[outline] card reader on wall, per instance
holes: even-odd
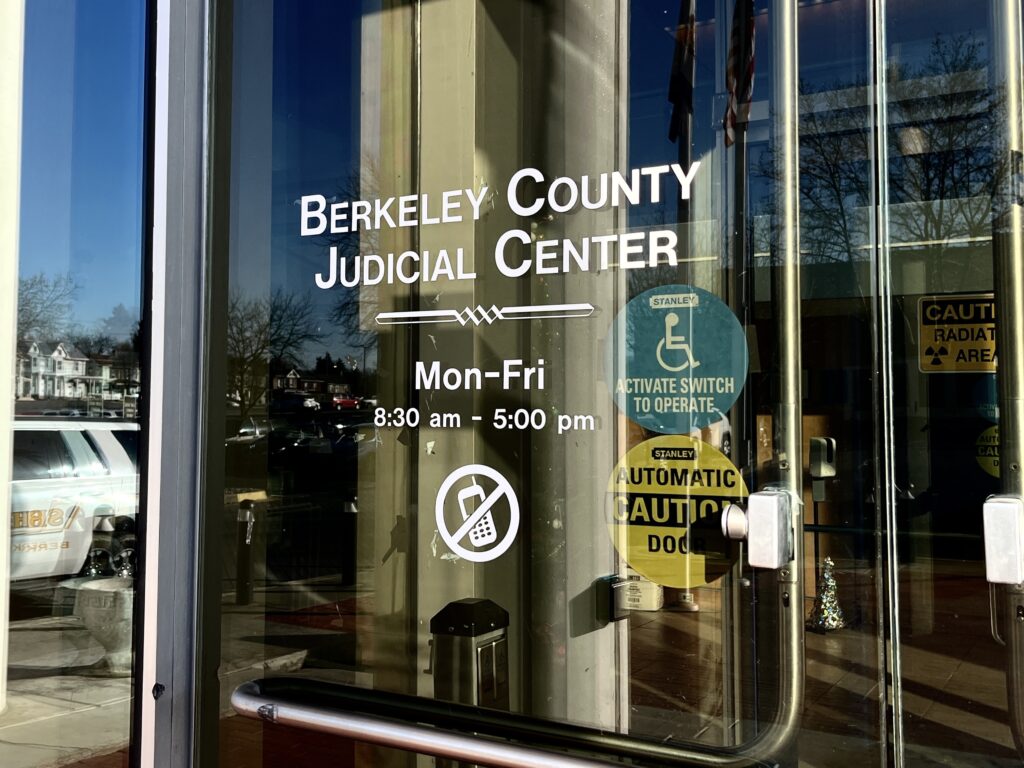
[[[1012,496],[990,496],[984,503],[983,514],[986,578],[990,583],[1015,584],[1024,583],[1024,499]]]

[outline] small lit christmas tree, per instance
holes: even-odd
[[[812,630],[820,632],[827,632],[837,630],[846,626],[844,615],[838,601],[837,588],[834,572],[834,563],[830,557],[826,557],[823,564],[823,569],[817,587],[817,593],[808,627]]]

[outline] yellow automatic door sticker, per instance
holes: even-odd
[[[976,459],[983,470],[995,478],[1000,477],[999,456],[999,447],[998,426],[991,426],[982,432],[976,442]]]
[[[616,549],[632,568],[655,583],[677,588],[694,587],[709,583],[724,574],[735,560],[735,547],[721,533],[721,513],[731,503],[742,503],[749,495],[741,474],[725,455],[707,443],[684,435],[665,435],[648,440],[632,448],[616,465],[609,482],[609,530]]]

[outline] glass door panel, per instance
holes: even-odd
[[[220,696],[204,701],[202,756],[225,765],[317,764],[341,747],[330,739],[230,715],[229,695],[249,680],[283,676],[311,702],[359,690],[509,713],[507,722],[576,736],[615,735],[610,754],[695,762],[765,760],[813,766],[1011,758],[1000,645],[990,638],[980,532],[981,502],[998,487],[997,414],[990,345],[973,345],[976,369],[959,367],[953,348],[933,315],[954,300],[992,312],[991,207],[996,160],[985,140],[998,113],[985,20],[962,3],[939,4],[838,2],[431,2],[291,3],[267,1],[217,4],[213,171],[210,421],[210,504],[208,653],[220,654]],[[346,742],[343,753],[356,765],[406,764],[427,758]],[[962,723],[973,716],[994,724],[990,735]]]
[[[997,394],[997,307],[1000,302],[992,270],[1021,232],[1000,231],[1014,147],[1019,147],[1020,122],[1009,117],[1019,106],[1020,12],[1018,3],[994,3],[979,15],[967,3],[891,3],[887,15],[888,258],[891,270],[895,496],[894,631],[900,657],[898,699],[902,704],[906,764],[925,765],[939,759],[964,764],[1018,764],[1007,714],[1007,619],[1000,591],[986,582],[981,512],[986,496],[1000,492],[999,427],[1003,417]]]
[[[136,610],[144,513],[140,500],[140,447],[147,429],[138,403],[143,392],[144,157],[145,129],[146,3],[134,2],[9,2],[0,9],[4,58],[0,136],[3,155],[0,263],[3,315],[0,319],[3,414],[0,418],[0,659],[0,765],[30,768],[73,763],[102,753],[109,765],[128,765],[134,703]]]

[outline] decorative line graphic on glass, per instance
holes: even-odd
[[[494,543],[497,539],[497,533],[492,513],[489,509],[470,530],[468,534],[471,543],[476,547],[485,546]],[[477,483],[476,477],[472,476],[472,485],[459,491],[457,497],[460,511],[463,520],[467,520],[470,515],[468,503],[471,498],[478,498],[478,504],[484,501],[486,497],[483,487]]]
[[[418,310],[378,313],[375,319],[378,325],[441,323],[457,322],[463,326],[471,322],[479,327],[482,323],[491,324],[498,320],[516,320],[590,317],[596,309],[589,303],[536,305],[498,307],[493,304],[489,309],[480,305],[461,309]]]

